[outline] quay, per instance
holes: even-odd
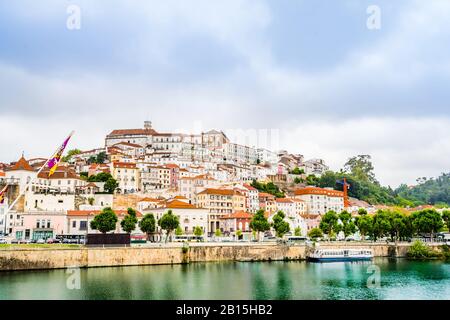
[[[250,262],[265,261],[284,261],[305,260],[307,252],[310,248],[303,244],[297,245],[283,245],[271,243],[191,243],[185,248],[182,243],[170,243],[166,244],[152,244],[128,247],[85,247],[67,248],[63,247],[29,248],[6,248],[0,249],[0,271],[27,270],[54,269],[77,267],[83,268],[98,267],[177,264],[204,262],[246,261]],[[324,242],[320,244],[320,248],[364,248],[371,249],[375,257],[405,257],[411,243],[388,244],[384,243],[328,243]],[[440,244],[433,244],[429,246],[436,249]]]

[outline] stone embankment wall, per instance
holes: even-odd
[[[228,245],[192,244],[185,253],[179,245],[155,247],[105,248],[44,249],[18,249],[10,250],[6,249],[0,250],[0,271],[15,270],[50,269],[73,267],[97,267],[172,264],[195,262],[247,261],[304,260],[308,249],[305,245],[291,246],[270,244]],[[399,244],[396,249],[395,246],[384,244],[326,244],[322,243],[320,248],[372,248],[375,257],[405,257],[409,244]]]

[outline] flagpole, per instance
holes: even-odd
[[[30,180],[26,185],[25,187],[19,195],[6,210],[5,213],[5,226],[6,224],[6,219],[7,215],[11,210],[17,202],[26,192],[34,181],[32,180],[34,179],[30,179]],[[48,163],[52,158],[51,156],[50,158],[48,158],[42,167],[37,171],[36,178],[37,178],[40,173],[41,173]],[[72,131],[69,136],[68,139],[69,139],[74,135],[75,131]],[[53,154],[57,153],[61,146],[59,146]]]

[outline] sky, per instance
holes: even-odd
[[[402,183],[414,184],[417,177],[431,177],[450,171],[450,22],[450,1],[442,0],[338,0],[188,0],[145,1],[129,0],[15,0],[0,0],[0,162],[16,161],[24,151],[26,158],[48,157],[73,129],[75,134],[68,148],[90,149],[104,145],[104,136],[113,129],[142,127],[145,120],[150,120],[158,132],[197,132],[218,128],[236,139],[257,136],[256,142],[249,138],[250,144],[302,154],[307,158],[323,158],[332,170],[339,170],[352,155],[371,154],[376,175],[381,183],[395,187]],[[373,11],[367,10],[372,4],[379,9],[379,29],[368,28],[367,21],[373,18]]]

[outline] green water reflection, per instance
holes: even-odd
[[[345,263],[329,263],[319,264],[302,262],[228,263],[216,263],[181,265],[81,269],[80,274],[80,289],[68,289],[66,282],[70,275],[65,270],[14,272],[0,272],[0,299],[170,299],[174,300],[189,299],[320,299],[450,299],[450,264],[442,262],[413,262],[402,259],[379,259],[373,262]],[[372,273],[367,270],[374,263],[380,270],[380,287],[368,287],[367,282]]]

